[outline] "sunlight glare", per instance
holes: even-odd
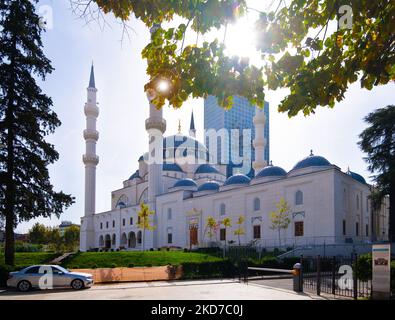
[[[257,53],[256,46],[256,34],[254,28],[254,23],[246,18],[242,18],[235,23],[236,24],[229,25],[227,30],[225,42],[227,55],[231,56],[236,55],[242,57],[252,58]]]

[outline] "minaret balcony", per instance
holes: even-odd
[[[90,164],[93,165],[98,165],[99,161],[99,157],[96,155],[89,155],[85,154],[84,156],[83,154],[83,163],[86,165]]]
[[[258,148],[260,147],[264,148],[266,144],[266,139],[255,139],[253,142],[253,144],[254,148]]]
[[[96,106],[92,104],[87,103],[85,106],[84,111],[86,116],[92,116],[96,118],[99,116],[99,108]]]
[[[154,119],[156,118],[148,118],[145,122],[145,126],[147,131],[151,129],[155,129],[160,130],[163,134],[166,130],[166,121],[162,118]]]
[[[83,135],[85,140],[91,140],[98,141],[99,137],[99,132],[95,130],[90,130],[86,129],[85,131],[84,129]]]

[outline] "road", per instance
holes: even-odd
[[[49,290],[41,291],[37,290],[26,293],[21,293],[14,290],[0,290],[0,300],[113,300],[140,300],[237,300],[307,300],[318,299],[316,297],[302,293],[298,294],[288,290],[265,285],[265,284],[250,282],[246,284],[231,280],[207,280],[203,281],[168,281],[129,283],[101,285],[96,285],[89,289],[79,291],[67,290]],[[273,284],[273,280],[269,280],[268,284]]]

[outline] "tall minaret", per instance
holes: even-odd
[[[192,110],[191,119],[190,126],[189,135],[194,138],[196,138],[196,132],[194,118],[193,112]]]
[[[95,86],[94,67],[92,63],[89,85],[87,89],[87,101],[84,108],[86,119],[86,128],[83,133],[86,144],[86,152],[83,156],[83,162],[85,165],[85,209],[84,216],[81,222],[81,229],[80,250],[85,251],[92,247],[95,247],[93,215],[95,214],[95,202],[96,180],[96,167],[99,162],[99,158],[96,154],[96,144],[100,135],[96,129],[96,123],[99,113],[99,109],[97,106],[96,96],[97,90]]]
[[[253,164],[253,167],[255,171],[255,175],[259,173],[259,171],[267,165],[267,164],[264,158],[264,151],[266,144],[266,140],[264,136],[264,133],[266,118],[263,108],[256,108],[256,112],[255,116],[253,120],[255,128],[255,138],[253,144],[255,151],[255,160]]]
[[[157,97],[157,93],[155,89],[151,88],[146,91],[146,92],[150,107],[149,117],[145,123],[149,138],[148,170],[148,200],[151,204],[151,209],[155,210],[155,202],[156,196],[162,193],[163,189],[162,177],[163,167],[163,135],[166,130],[166,122],[163,118],[163,110],[158,108],[153,104],[153,100]],[[155,23],[150,30],[151,35],[160,28],[160,24]]]

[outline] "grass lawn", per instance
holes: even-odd
[[[63,266],[69,268],[93,268],[124,267],[157,266],[161,266],[169,264],[174,265],[180,265],[185,262],[209,262],[222,261],[222,259],[207,254],[178,251],[152,251],[140,252],[134,251],[132,252],[85,252],[77,254],[63,263]]]
[[[37,264],[42,264],[47,263],[58,256],[58,254],[51,252],[35,252],[27,253],[23,252],[18,252],[16,253],[15,254],[15,267],[19,268]],[[0,264],[4,264],[4,254],[0,252]]]

